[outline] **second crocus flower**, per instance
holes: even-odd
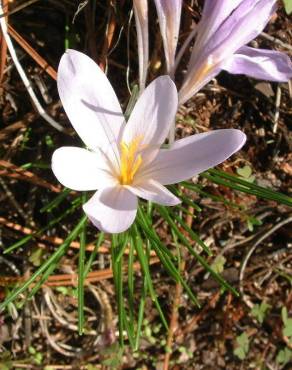
[[[184,81],[179,93],[179,98],[180,104],[184,103],[204,86],[222,70],[235,74],[243,74],[260,79],[283,82],[288,81],[292,76],[292,65],[288,56],[283,53],[269,50],[252,48],[245,45],[260,34],[276,9],[276,0],[222,0],[218,1],[210,0],[205,0],[202,17],[197,29],[197,35]]]

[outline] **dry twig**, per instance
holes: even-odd
[[[29,80],[26,75],[26,74],[19,61],[10,37],[8,33],[7,24],[5,19],[2,5],[2,0],[0,2],[0,24],[4,39],[5,39],[8,49],[12,59],[21,79],[22,79],[24,85],[36,109],[43,119],[53,127],[59,131],[63,132],[64,130],[62,126],[58,123],[50,116],[46,112],[40,103],[36,95],[35,94],[31,84]]]

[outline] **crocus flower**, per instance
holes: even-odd
[[[136,27],[137,33],[138,55],[139,61],[139,80],[140,92],[144,90],[146,82],[148,66],[149,58],[149,42],[148,19],[148,0],[133,0],[133,4],[135,20]]]
[[[167,73],[172,74],[174,66],[175,60],[175,56],[178,38],[180,23],[182,3],[182,0],[155,0],[155,3],[159,20],[159,23],[164,46],[165,55],[166,59]]]
[[[242,147],[245,141],[245,135],[241,131],[233,129],[220,130],[195,135],[176,141],[170,149],[159,149],[166,137],[177,110],[178,98],[176,87],[168,76],[159,77],[150,84],[139,97],[126,124],[118,100],[108,79],[95,62],[80,52],[68,50],[61,59],[58,71],[58,91],[65,110],[74,128],[87,148],[69,147],[61,147],[54,152],[52,159],[52,170],[59,181],[66,187],[79,191],[99,190],[82,206],[85,212],[94,225],[105,232],[116,233],[126,231],[134,221],[137,209],[137,197],[172,207],[181,202],[164,185],[178,183],[220,163]]]
[[[289,80],[292,76],[292,65],[288,56],[283,53],[279,52],[262,49],[257,49],[245,46],[262,31],[275,11],[275,0],[205,0],[202,17],[197,28],[197,37],[192,52],[185,79],[179,93],[179,100],[181,105],[185,102],[205,85],[222,70],[226,70],[234,74],[244,74],[256,78],[274,81],[284,82]]]

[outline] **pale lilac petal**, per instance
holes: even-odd
[[[103,147],[112,148],[114,158],[118,153],[115,142],[119,140],[119,136],[124,123],[124,118],[117,98],[111,85],[106,76],[93,60],[84,54],[73,50],[67,50],[61,59],[58,70],[58,91],[65,110],[75,130],[86,145],[91,149],[95,150],[99,147]]]
[[[208,59],[194,67],[191,71],[190,69],[185,79],[183,84],[180,89],[178,94],[179,98],[179,105],[182,105],[199,91],[212,80],[215,76],[219,74],[222,69],[221,65],[216,65],[213,63],[213,59],[210,55],[208,63]]]
[[[162,185],[156,181],[152,179],[148,179],[137,184],[135,183],[131,186],[127,186],[128,189],[136,195],[143,199],[147,200],[163,205],[169,206],[173,206],[182,202],[166,188]]]
[[[276,0],[244,0],[237,8],[226,20],[210,40],[203,54],[211,53],[215,61],[218,60],[222,61],[231,55],[243,46],[259,35],[265,27],[276,9]]]
[[[140,91],[144,91],[147,75],[148,66],[149,58],[149,42],[148,19],[148,0],[133,0],[134,12],[137,34],[138,51],[139,65],[139,79]]]
[[[245,0],[240,2],[228,18],[210,35],[208,28],[200,28],[196,43],[194,47],[186,76],[179,93],[179,103],[183,104],[193,95],[197,92],[223,69],[226,61],[238,50],[258,35],[266,25],[275,10],[275,4],[276,0]],[[207,2],[208,7],[211,8],[211,2]],[[225,1],[219,2],[224,6]],[[220,13],[226,15],[224,10]],[[228,10],[232,8],[231,4]]]
[[[182,6],[182,0],[155,0],[155,3],[159,20],[160,28],[163,40],[167,69],[169,74],[174,66],[175,56],[178,39],[179,30],[180,26],[181,10]]]
[[[224,65],[224,69],[233,74],[244,74],[251,77],[264,80],[285,82],[292,78],[292,64],[289,56],[281,52],[269,50],[251,48],[245,46],[238,50]]]
[[[210,0],[205,0],[201,19],[198,25],[197,32],[197,37],[195,45],[193,50],[191,59],[190,63],[193,63],[196,56],[196,52],[199,48],[203,47],[226,19],[244,0],[222,0],[218,1]]]
[[[135,220],[137,209],[137,197],[127,189],[121,186],[116,186],[97,191],[89,201],[83,205],[83,209],[86,214],[94,225],[101,231],[114,234],[123,232],[129,228]]]
[[[169,131],[171,125],[175,118],[178,102],[177,91],[174,82],[167,76],[161,76],[156,79],[150,84],[147,87],[139,98],[133,110],[129,120],[125,128],[123,135],[123,141],[129,145],[134,140],[139,140],[141,148],[159,148],[164,141]]]
[[[245,134],[239,130],[233,129],[224,129],[193,135],[175,142],[170,150],[161,150],[149,167],[144,169],[140,176],[144,178],[151,178],[164,185],[177,183],[190,178],[210,168],[215,166],[224,161],[241,148],[245,142],[246,138]]]
[[[74,147],[61,147],[54,152],[52,158],[52,171],[62,185],[74,190],[81,191],[86,191],[99,189],[108,186],[112,186],[117,182],[111,174],[109,170],[105,165],[104,161],[97,153],[91,152],[85,149]]]

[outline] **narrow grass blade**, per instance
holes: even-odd
[[[188,285],[185,281],[181,276],[179,272],[169,257],[162,252],[159,247],[154,243],[153,242],[152,246],[158,257],[169,274],[175,281],[180,283],[183,286],[193,303],[199,307],[200,307],[200,304]]]
[[[78,303],[78,329],[79,335],[83,335],[84,321],[84,267],[85,259],[86,237],[86,222],[85,222],[82,227],[80,235],[80,246],[79,250],[78,271],[78,285],[77,289]]]
[[[134,268],[133,270],[134,262],[134,246],[132,242],[130,242],[128,260],[128,294],[129,314],[129,318],[131,322],[134,322]]]
[[[183,193],[181,190],[177,189],[177,187],[175,186],[169,186],[169,187],[174,194],[184,202],[184,203],[193,208],[198,212],[200,212],[202,211],[201,207],[200,207],[193,201],[184,194]]]
[[[112,265],[113,273],[115,288],[117,296],[118,314],[119,339],[120,348],[124,348],[124,325],[125,321],[123,305],[123,290],[122,261],[122,257],[117,263],[116,259],[116,255],[118,246],[118,239],[117,235],[112,235],[112,245],[111,249],[112,261]]]
[[[90,255],[90,256],[85,266],[84,271],[84,280],[85,280],[91,268],[92,264],[94,261],[98,252],[98,250],[100,246],[104,239],[104,233],[102,232],[100,232],[98,239],[94,248]]]
[[[148,216],[143,210],[140,206],[138,209],[137,221],[143,231],[143,233],[146,237],[148,239],[153,242],[157,243],[160,247],[171,259],[176,260],[176,258],[171,252],[161,241],[159,237],[153,228],[151,221]]]
[[[50,212],[55,208],[61,204],[62,202],[68,195],[71,191],[70,189],[64,188],[63,191],[50,202],[40,209],[41,214],[42,213],[46,212]]]
[[[188,294],[193,303],[200,307],[200,305],[197,299],[187,284],[181,276],[179,272],[171,260],[177,261],[177,257],[172,254],[161,242],[157,236],[152,240],[150,236],[151,246],[153,250],[154,250],[166,269],[169,274],[176,282],[180,282]],[[141,230],[146,237],[146,239],[149,235],[148,232],[148,228],[145,228],[145,222],[149,222],[145,218],[145,214],[142,209],[138,209],[137,222]]]
[[[30,291],[27,298],[28,300],[32,298],[38,291],[47,280],[57,267],[60,260],[63,256],[65,253],[64,251],[64,253],[60,255],[58,259],[48,267],[48,268],[37,282]]]
[[[116,260],[118,262],[120,260],[123,255],[126,248],[128,244],[129,238],[128,234],[125,234],[124,237],[124,239],[118,252],[117,251]]]
[[[206,178],[215,183],[226,186],[231,188],[245,193],[252,194],[265,199],[273,200],[279,203],[286,204],[284,205],[292,206],[292,198],[286,195],[276,191],[262,187],[251,182],[246,181],[236,176],[232,175],[220,170],[215,169],[211,169],[206,172],[201,175],[201,176]]]
[[[148,287],[152,301],[155,303],[157,309],[163,324],[168,331],[168,325],[163,312],[161,308],[154,289],[153,287],[152,280],[150,275],[149,266],[149,260],[147,260],[147,256],[144,254],[142,240],[139,232],[136,225],[134,225],[132,229],[132,237],[133,243],[135,247],[144,276],[145,276]]]
[[[188,189],[189,189],[199,194],[209,198],[217,202],[223,203],[225,205],[234,208],[243,210],[245,208],[242,206],[237,204],[226,199],[222,196],[217,196],[203,190],[202,191],[202,187],[198,185],[186,182],[183,182],[181,185]]]
[[[159,207],[159,209],[161,213],[172,229],[176,234],[183,244],[188,250],[198,261],[211,275],[217,282],[225,288],[231,291],[234,295],[239,296],[238,292],[229,284],[218,274],[213,270],[201,255],[196,252],[185,237],[179,230],[177,226],[170,216],[168,212],[165,207]]]
[[[0,304],[0,311],[2,310],[20,294],[26,290],[32,283],[54,263],[60,259],[66,252],[71,242],[76,238],[83,226],[86,221],[87,217],[83,216],[79,222],[69,235],[64,242],[51,256],[46,262],[42,264],[38,270],[20,287],[14,290],[7,298],[4,302]]]
[[[171,210],[168,210],[169,214],[186,230],[193,240],[195,240],[209,256],[211,256],[213,255],[211,251],[208,247],[193,230],[185,223],[183,219],[176,214],[176,213]]]
[[[3,251],[4,254],[7,254],[25,244],[30,240],[37,236],[41,235],[46,231],[62,220],[68,215],[72,213],[76,210],[76,208],[80,206],[80,205],[82,201],[80,196],[78,199],[74,201],[74,204],[63,213],[48,223],[47,225],[36,232],[21,239]]]
[[[136,334],[134,350],[137,351],[139,347],[139,343],[141,335],[142,325],[144,316],[145,304],[147,293],[147,282],[145,276],[144,278],[140,301],[138,314],[137,329],[137,334]]]

